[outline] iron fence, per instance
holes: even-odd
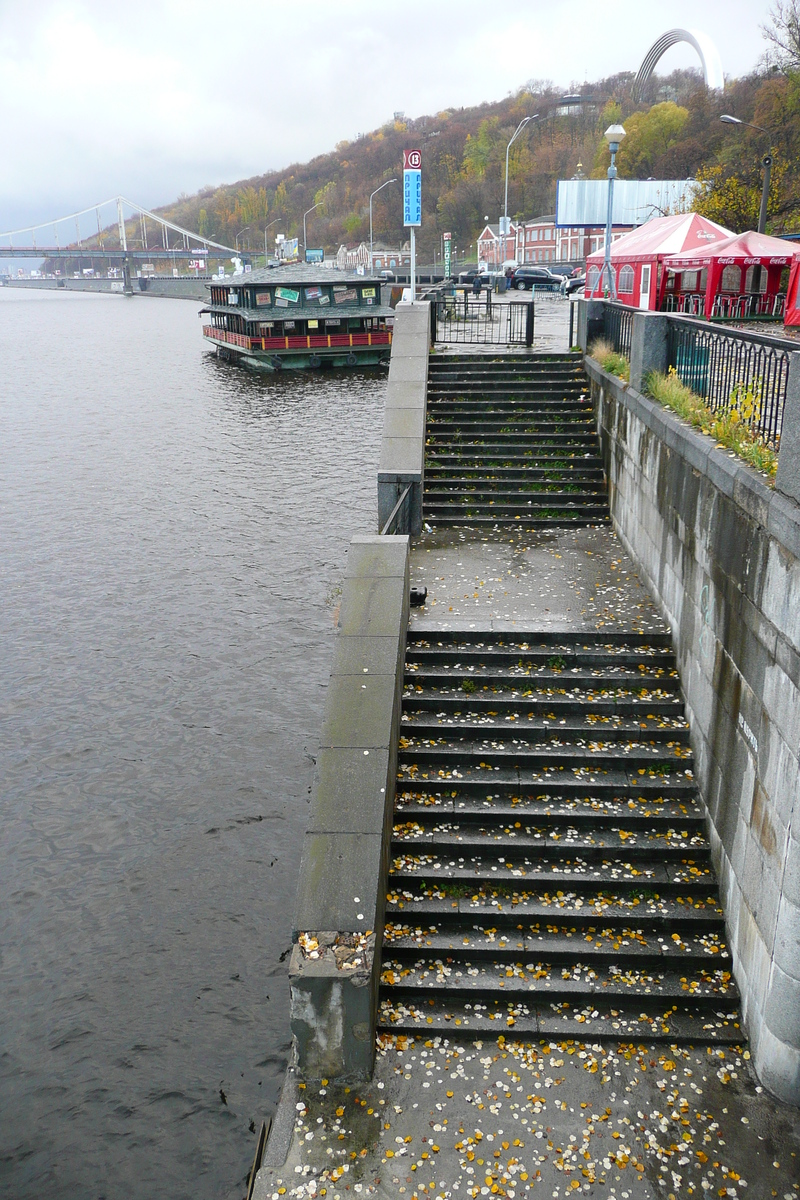
[[[630,358],[634,309],[628,306],[610,302],[606,302],[603,309],[604,325],[604,338],[609,341],[616,352]]]
[[[738,330],[728,330],[689,318],[669,317],[668,322],[668,367],[673,368],[683,383],[704,400],[713,412],[737,410],[740,419],[774,447],[779,446],[789,369],[789,355],[795,346],[780,339]]]
[[[432,301],[431,315],[432,341],[450,344],[492,344],[533,346],[534,308],[533,301],[522,301],[492,304],[491,293],[487,292],[484,297],[468,295],[441,296]]]

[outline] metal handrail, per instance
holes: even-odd
[[[746,330],[727,328],[715,322],[712,327],[706,319],[674,313],[668,313],[668,319],[672,322],[705,331],[713,329],[714,334],[733,339],[742,340],[765,345],[778,349],[788,351],[795,351],[800,349],[800,345],[794,340],[773,335],[757,333]]]
[[[390,528],[404,502],[409,495],[413,487],[413,483],[408,483],[401,494],[394,507],[389,517],[380,532],[381,536],[389,534]]]

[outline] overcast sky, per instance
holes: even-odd
[[[765,46],[759,26],[767,19],[771,0],[672,0],[669,5],[635,0],[520,0],[504,5],[478,0],[404,0],[394,5],[375,0],[278,0],[161,0],[83,0],[0,0],[0,231],[69,212],[120,193],[150,208],[207,184],[229,182],[313,156],[384,122],[397,109],[412,117],[500,98],[532,79],[548,79],[562,87],[637,67],[652,42],[669,27],[697,28],[715,39],[726,75],[739,76],[754,68]],[[698,64],[690,46],[669,50],[658,71]]]

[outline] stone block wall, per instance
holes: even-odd
[[[408,528],[399,529],[401,533],[420,534],[422,527],[422,515],[428,363],[430,342],[430,302],[399,302],[396,309],[377,484],[378,494],[378,530],[384,527],[406,486],[411,483],[412,489]]]
[[[369,1078],[375,1051],[380,955],[388,874],[409,605],[409,540],[408,536],[355,535],[349,547],[330,682],[326,698],[308,828],[304,837],[290,967],[291,1021],[298,1070],[304,1078]]]
[[[757,474],[663,408],[587,361],[615,526],[671,626],[686,700],[699,786],[707,811],[715,866],[718,873],[730,945],[756,1072],[781,1099],[800,1105],[800,637],[800,504],[768,486]]]

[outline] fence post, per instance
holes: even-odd
[[[630,387],[638,392],[643,392],[647,375],[654,371],[665,373],[668,365],[668,317],[662,314],[646,311],[636,311],[633,316],[630,364]]]
[[[789,362],[786,395],[783,412],[780,446],[775,486],[776,490],[800,504],[800,352],[794,351],[789,354]]]
[[[534,303],[532,299],[527,307],[526,314],[525,346],[529,348],[533,346],[534,336]]]
[[[437,339],[437,328],[438,302],[437,298],[433,297],[430,303],[430,343],[432,347]]]
[[[581,299],[577,300],[578,308],[577,344],[585,355],[590,344],[597,338],[603,336],[604,318],[604,302],[600,300],[592,300]]]

